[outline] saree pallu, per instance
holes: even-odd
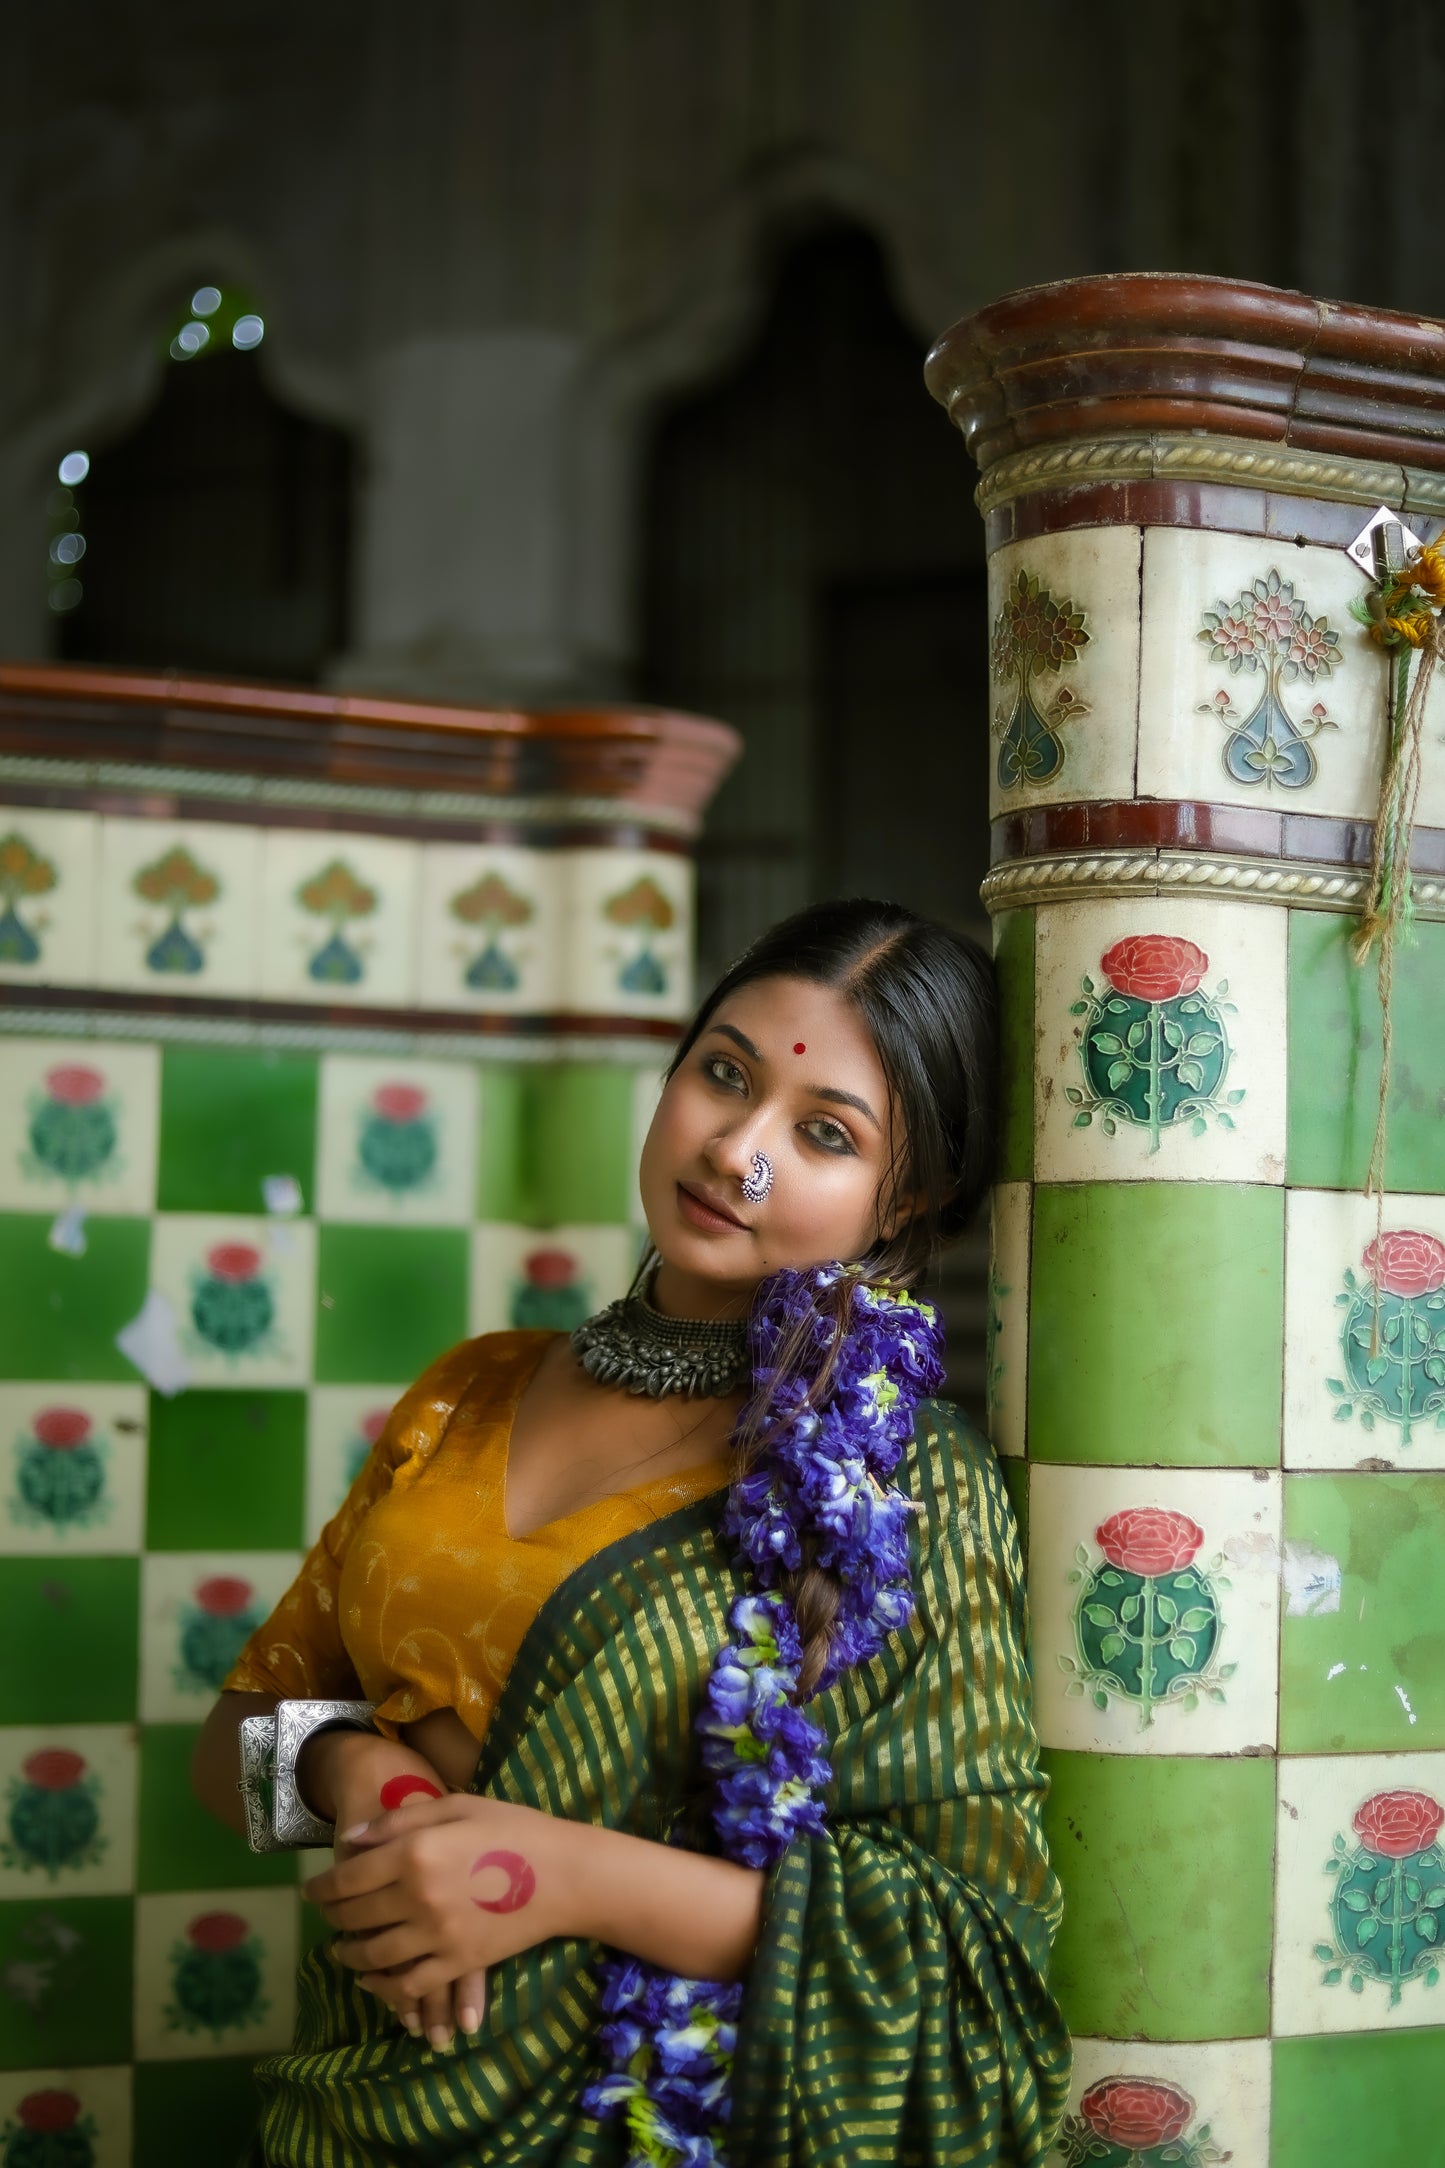
[[[736,2052],[729,2157],[735,2168],[966,2168],[1032,2168],[1046,2156],[1066,2100],[1070,2048],[1045,1976],[1061,1905],[1039,1826],[1043,1789],[1029,1708],[1021,1560],[1012,1516],[992,1448],[946,1404],[925,1403],[899,1481],[917,1501],[915,1618],[878,1656],[810,1705],[829,1735],[834,1774],[826,1834],[796,1843],[772,1874]],[[263,2112],[252,2168],[492,2168],[618,2168],[627,2150],[620,2123],[597,2124],[579,2109],[583,2087],[599,2072],[597,1946],[555,1938],[493,1969],[481,2032],[449,2053],[413,2041],[322,1944],[302,1964],[296,2049],[259,2064]],[[717,1534],[723,1491],[601,1551],[553,1594],[527,1634],[485,1738],[473,1791],[659,1840],[698,1804],[690,1723],[743,1579]]]

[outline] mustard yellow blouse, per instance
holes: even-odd
[[[608,1496],[516,1539],[507,1533],[504,1504],[509,1441],[516,1406],[554,1333],[512,1330],[466,1341],[439,1358],[400,1399],[341,1507],[322,1532],[291,1587],[246,1644],[224,1684],[228,1689],[294,1698],[362,1697],[377,1704],[379,1724],[389,1733],[440,1708],[453,1709],[480,1742],[524,1636],[547,1597],[576,1567],[605,1547],[727,1482],[725,1458]]]

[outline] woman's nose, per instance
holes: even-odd
[[[751,1174],[754,1156],[762,1148],[766,1124],[758,1115],[750,1115],[748,1119],[739,1121],[716,1135],[708,1149],[708,1157],[719,1176],[741,1181]]]

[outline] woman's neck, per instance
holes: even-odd
[[[747,1319],[757,1283],[741,1286],[736,1283],[714,1281],[682,1270],[663,1259],[654,1274],[648,1294],[653,1306],[664,1315],[681,1319],[743,1322]]]

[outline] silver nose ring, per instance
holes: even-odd
[[[765,1154],[759,1151],[753,1155],[751,1172],[741,1183],[742,1194],[749,1202],[759,1203],[766,1198],[773,1184],[773,1167]]]

